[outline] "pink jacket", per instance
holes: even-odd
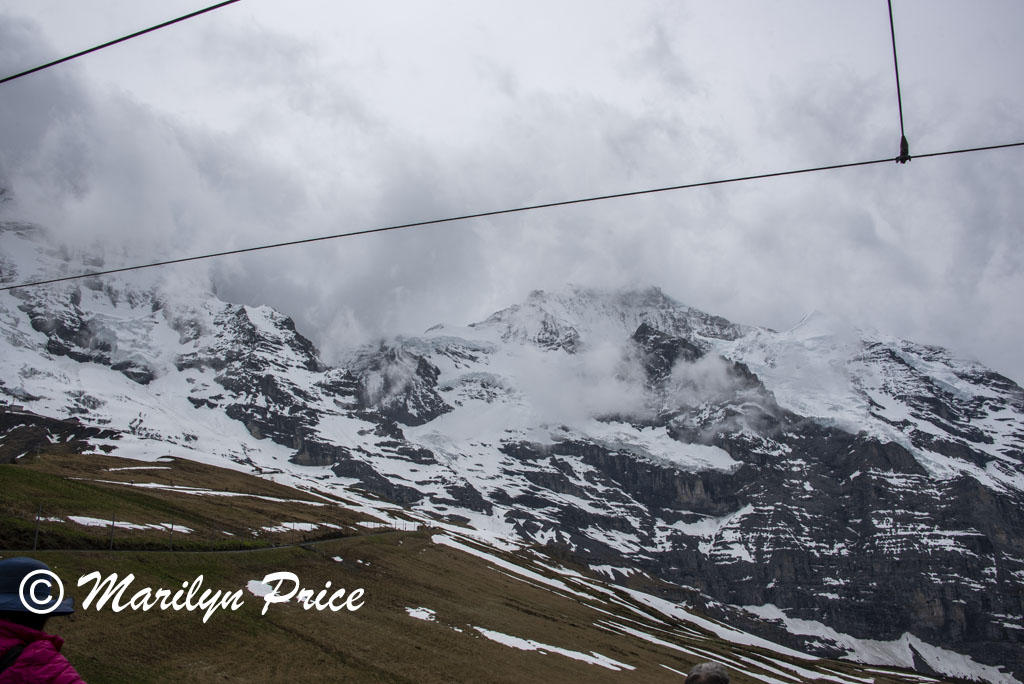
[[[63,655],[59,652],[64,642],[62,638],[20,625],[0,620],[0,655],[20,643],[27,644],[18,659],[0,674],[0,684],[86,684]]]

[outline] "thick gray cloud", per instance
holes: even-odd
[[[899,133],[885,4],[766,3],[403,3],[381,7],[310,0],[299,6],[249,0],[185,24],[0,87],[0,175],[16,197],[3,211],[45,224],[69,244],[103,243],[110,262],[148,260],[556,200],[790,168],[896,155]],[[742,322],[786,328],[814,308],[922,342],[943,344],[1024,382],[1019,349],[1023,330],[1021,151],[1004,151],[733,185],[438,226],[224,259],[209,266],[220,295],[239,301],[270,304],[292,315],[328,354],[379,334],[419,331],[436,322],[468,323],[520,299],[531,289],[583,285],[657,284],[682,301]],[[1014,32],[1024,18],[1019,2],[956,3],[903,0],[895,4],[908,135],[914,152],[1024,140],[1024,99],[1014,69],[1024,50]],[[156,4],[109,0],[100,13],[60,0],[40,0],[0,15],[0,69],[13,71],[193,9],[185,0]]]

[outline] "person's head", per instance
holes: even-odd
[[[6,611],[0,611],[0,621],[4,621],[21,625],[39,631],[43,631],[46,623],[49,619],[49,615],[40,615],[28,612]]]
[[[63,589],[56,586],[50,575],[50,568],[44,563],[33,558],[18,557],[0,560],[0,619],[40,630],[50,616],[71,614],[74,610],[72,598],[63,598]],[[53,596],[55,588],[59,596]]]
[[[706,662],[698,665],[691,670],[685,681],[685,684],[729,684],[730,678],[728,671],[721,664],[713,662]]]

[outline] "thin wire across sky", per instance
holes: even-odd
[[[873,165],[896,161],[902,163],[910,160],[903,125],[903,117],[891,0],[888,1],[894,64],[896,76],[901,135],[901,151],[898,157],[835,164],[792,170],[771,172],[587,197],[466,214],[352,231],[210,253],[201,254],[110,269],[93,271],[47,279],[2,286],[0,291],[7,291],[177,264],[326,241],[470,220],[531,211],[705,187]],[[152,32],[196,17],[240,1],[227,0],[213,5],[31,69],[0,79],[0,85]],[[1024,146],[1024,141],[914,155],[916,159],[972,153]]]
[[[873,165],[898,161],[899,157],[836,164],[793,170],[773,172],[722,179],[573,199],[454,216],[359,230],[197,255],[118,268],[90,272],[0,287],[0,291],[39,286],[81,279],[241,254],[385,232],[395,231],[545,209],[705,187]],[[930,158],[1011,148],[1024,146],[1023,142],[1018,142],[961,149],[915,155],[916,159]]]
[[[38,72],[118,44],[187,20],[240,1],[241,0],[227,0],[222,2],[133,33],[76,53],[0,79],[0,85]]]

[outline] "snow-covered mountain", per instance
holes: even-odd
[[[680,304],[655,288],[609,292],[570,287],[558,293],[532,292],[526,301],[466,327],[437,326],[418,336],[389,339],[349,352],[336,367],[327,367],[289,318],[274,309],[224,303],[201,284],[170,273],[142,272],[0,293],[0,396],[34,412],[106,429],[90,438],[94,448],[134,457],[180,456],[273,474],[285,471],[314,488],[323,481],[363,490],[408,507],[416,515],[465,525],[480,535],[528,540],[626,584],[645,575],[673,583],[669,599],[693,605],[730,623],[817,653],[994,681],[1024,681],[1024,390],[998,374],[939,349],[852,328],[819,313],[785,333],[739,325]],[[52,247],[30,225],[6,224],[0,234],[0,282],[24,282],[96,265]]]

